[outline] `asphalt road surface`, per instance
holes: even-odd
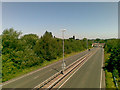
[[[99,48],[97,52],[84,64],[82,65],[80,69],[77,69],[79,70],[75,72],[77,73],[71,74],[65,81],[64,79],[64,83],[63,83],[58,87],[63,88],[105,88],[105,83],[104,79],[105,79],[103,75],[104,75],[103,72],[102,68],[103,58],[104,53],[103,55],[103,49],[101,48]]]
[[[37,70],[29,73],[20,77],[16,78],[15,78],[4,83],[3,84],[3,88],[12,88],[10,89],[15,88],[32,88],[36,86],[42,82],[47,79],[60,70],[61,70],[61,67],[62,61],[58,61],[58,62],[52,64]],[[87,54],[88,51],[83,51],[85,52],[82,52],[76,55],[72,56],[69,57],[65,59],[66,63],[66,65],[69,65],[70,64],[79,58],[86,54]],[[96,48],[94,48],[89,52],[93,52]],[[86,73],[85,72],[84,69],[82,72]],[[91,60],[88,62],[93,61],[95,60]],[[100,63],[101,61],[98,60]],[[97,52],[100,53],[100,52],[101,51]],[[98,56],[101,58],[99,55]],[[97,59],[97,57],[95,58]],[[79,77],[78,75],[77,77]]]

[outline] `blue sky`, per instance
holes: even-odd
[[[7,28],[11,28],[12,26],[15,30],[22,31],[24,35],[25,34],[34,33],[40,36],[43,35],[46,30],[52,32],[56,37],[60,37],[61,39],[61,29],[67,29],[65,33],[65,38],[68,38],[74,35],[78,38],[81,39],[85,37],[88,38],[117,38],[118,36],[118,3],[116,2],[71,2],[26,2],[3,2],[2,5],[2,25],[3,30]]]

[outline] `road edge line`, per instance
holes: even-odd
[[[102,61],[101,66],[101,70],[100,83],[100,90],[102,87],[102,72],[103,68],[102,70],[103,65],[104,55],[104,49],[102,49]]]

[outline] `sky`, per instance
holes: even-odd
[[[73,36],[74,34],[78,39],[87,38],[92,39],[99,38],[104,39],[113,38],[117,38],[118,36],[118,3],[116,2],[3,2],[2,5],[2,29],[13,28],[18,31],[22,31],[23,35],[32,33],[36,34],[40,36],[44,34],[46,30],[50,32],[52,32],[53,35],[59,38],[62,38],[62,34],[61,31],[62,29],[66,29],[65,34],[65,38],[69,38]]]

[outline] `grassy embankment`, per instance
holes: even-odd
[[[108,72],[106,69],[105,72],[105,76],[106,88],[116,88],[113,80],[113,76],[111,72]],[[105,63],[108,59],[109,61],[109,58],[110,54],[105,52],[104,54],[105,56],[104,55],[105,61]],[[105,65],[107,64],[106,62]]]
[[[58,61],[61,60],[62,60],[62,56],[60,57],[57,58],[57,59],[49,61],[44,61],[41,65],[37,66],[30,67],[23,70],[21,70],[15,74],[12,75],[8,77],[12,78],[10,79],[16,78],[28,73],[41,68],[53,63]],[[79,51],[80,52],[73,52],[69,54],[66,54],[65,57],[66,58],[77,54],[83,51]],[[82,50],[84,51],[86,50]]]

